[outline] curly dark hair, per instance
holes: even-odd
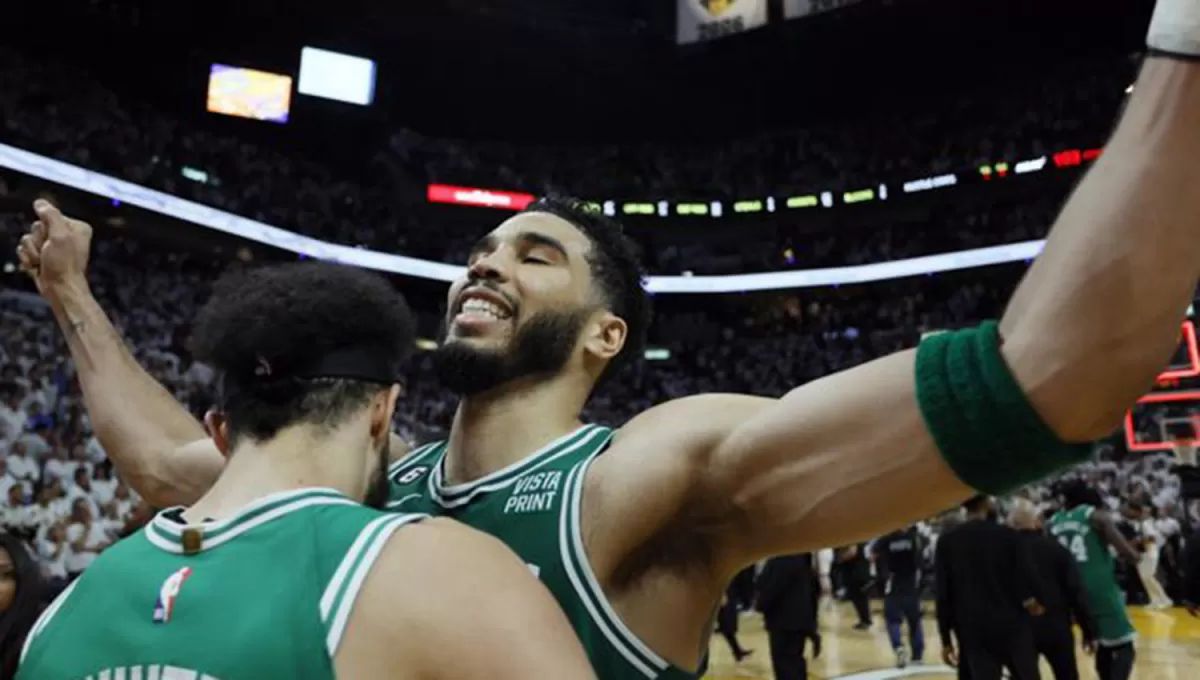
[[[622,366],[635,361],[642,356],[653,314],[650,298],[644,287],[646,273],[641,257],[641,249],[625,232],[620,223],[602,214],[595,205],[581,200],[559,195],[548,195],[530,204],[522,212],[536,212],[550,214],[569,222],[587,236],[592,246],[588,259],[592,275],[609,310],[626,322],[628,335],[622,349],[605,368],[597,383],[602,383],[620,370]]]
[[[364,270],[322,262],[304,262],[258,268],[229,274],[216,283],[212,296],[197,316],[190,347],[197,358],[221,373],[221,405],[228,425],[231,444],[244,434],[258,441],[272,437],[285,427],[303,422],[332,428],[364,405],[369,399],[398,380],[403,363],[414,347],[414,323],[404,299],[384,278]],[[333,353],[354,349],[365,351],[393,377],[374,380],[304,375],[305,370]]]
[[[0,680],[11,680],[15,678],[17,665],[26,638],[42,609],[46,592],[45,585],[38,566],[31,556],[25,544],[14,536],[0,531],[0,549],[7,553],[12,560],[16,585],[16,595],[10,607],[0,613]]]
[[[1056,491],[1063,501],[1064,507],[1072,509],[1081,505],[1089,505],[1101,510],[1105,509],[1104,499],[1097,490],[1081,479],[1071,479],[1058,484]]]

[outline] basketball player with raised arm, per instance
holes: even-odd
[[[1137,566],[1140,557],[1116,527],[1100,494],[1081,480],[1073,480],[1063,485],[1060,491],[1064,508],[1054,514],[1048,524],[1048,532],[1069,551],[1078,565],[1083,588],[1096,630],[1096,669],[1099,680],[1127,680],[1132,672],[1136,654],[1134,644],[1138,635],[1127,612],[1125,597],[1116,580],[1112,549],[1118,557],[1131,566]]]
[[[448,440],[419,448],[391,466],[391,510],[449,515],[502,539],[532,566],[563,607],[601,679],[691,678],[703,662],[719,597],[734,574],[763,557],[859,542],[940,512],[977,493],[1002,494],[1086,458],[1090,441],[1108,434],[1168,361],[1200,272],[1200,63],[1200,1],[1161,0],[1150,28],[1150,50],[1135,91],[1107,148],[1068,201],[1052,230],[1047,247],[1021,282],[999,323],[928,337],[921,345],[798,387],[779,399],[722,393],[691,396],[653,406],[616,430],[580,422],[580,413],[596,384],[638,353],[650,320],[635,250],[614,223],[569,201],[544,200],[506,221],[476,244],[462,277],[452,285],[436,364],[444,385],[463,395]],[[137,366],[88,291],[82,256],[41,289],[55,311],[77,363],[93,425],[105,449],[138,492],[156,504],[186,502],[201,495],[224,463],[201,427]]]
[[[385,512],[389,427],[400,390],[396,377],[414,337],[407,307],[385,280],[363,271],[318,262],[261,269],[223,279],[199,317],[193,344],[196,355],[221,373],[222,415],[209,418],[215,443],[229,458],[216,483],[194,505],[161,511],[145,529],[104,552],[39,619],[29,636],[17,676],[21,680],[121,679],[132,680],[328,680],[550,678],[595,679],[588,660],[555,602],[521,562],[497,540],[447,519]],[[47,265],[62,242],[55,233],[71,228],[60,216],[44,213],[51,233],[41,261]]]

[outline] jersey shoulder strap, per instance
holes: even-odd
[[[320,620],[325,632],[325,643],[330,659],[334,658],[341,641],[358,596],[372,567],[395,531],[401,527],[425,519],[427,515],[386,513],[364,507],[340,507],[326,509],[317,528],[318,543],[323,547],[318,552],[319,577],[323,586],[319,603]]]

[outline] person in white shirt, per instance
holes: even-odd
[[[16,479],[25,482],[31,486],[36,486],[41,479],[41,469],[37,460],[27,454],[24,445],[20,442],[13,442],[5,459],[7,463],[7,472]]]
[[[38,425],[22,434],[18,441],[23,444],[28,454],[39,460],[44,460],[51,449],[51,445],[47,440],[47,436],[49,432],[48,428],[44,425]]]
[[[16,433],[11,431],[9,422],[1,417],[0,419],[0,452],[7,451],[16,438]]]
[[[1138,564],[1138,572],[1147,593],[1150,598],[1149,609],[1160,610],[1172,607],[1174,603],[1167,595],[1164,588],[1157,578],[1157,574],[1160,551],[1165,544],[1165,538],[1158,529],[1156,520],[1148,512],[1145,508],[1140,508],[1141,517],[1138,526],[1142,539],[1143,552]]]
[[[74,471],[78,464],[74,461],[70,460],[65,449],[61,447],[55,447],[45,462],[44,471],[45,480],[48,484],[55,480],[61,481],[65,485],[73,479]]]
[[[35,541],[38,557],[48,578],[65,580],[69,578],[66,563],[71,553],[71,548],[66,539],[66,526],[60,522],[49,527],[44,536],[39,536]]]
[[[111,503],[102,506],[100,523],[105,534],[110,541],[116,541],[120,537],[121,531],[125,524],[125,520],[118,515],[117,507],[116,503]]]
[[[99,465],[107,460],[107,454],[94,435],[89,430],[87,439],[84,447],[87,460],[94,465]]]
[[[113,503],[116,507],[117,516],[123,520],[128,520],[140,502],[140,500],[123,481],[118,478],[114,493],[114,498]]]
[[[44,508],[45,517],[52,518],[51,524],[67,518],[71,515],[71,504],[67,499],[61,480],[55,479],[45,486],[39,494],[39,506]]]
[[[0,497],[7,497],[10,489],[20,481],[14,477],[8,470],[7,460],[4,458],[0,458]]]
[[[0,416],[7,424],[7,431],[14,437],[18,437],[25,431],[28,421],[28,416],[20,406],[24,395],[16,391],[11,391],[3,402],[0,402]]]
[[[11,533],[20,535],[28,533],[32,529],[31,525],[30,514],[27,507],[26,488],[21,482],[12,481],[7,488],[3,488],[3,494],[6,501],[3,507],[0,507],[0,526]],[[0,478],[0,487],[3,487],[4,478]]]
[[[105,506],[113,502],[117,481],[114,477],[111,467],[107,465],[98,465],[92,467],[92,476],[91,480],[92,496],[100,506]]]
[[[64,562],[70,578],[75,578],[87,568],[110,542],[101,523],[97,521],[91,513],[90,506],[84,498],[77,498],[71,506],[71,518],[66,530],[66,539],[71,548],[71,552]]]
[[[73,504],[78,500],[82,500],[87,503],[92,517],[100,518],[100,504],[94,494],[94,489],[91,483],[91,471],[85,467],[80,466],[75,468],[70,482],[63,482],[66,493],[65,497],[68,503]]]

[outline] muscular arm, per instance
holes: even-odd
[[[403,528],[391,539],[368,576],[336,659],[338,674],[350,677],[401,677],[410,680],[529,680],[537,677],[570,680],[595,680],[595,676],[578,640],[557,603],[523,563],[499,541],[447,520],[428,520],[421,525]]]
[[[1140,555],[1128,542],[1117,528],[1108,513],[1097,509],[1091,516],[1091,524],[1098,533],[1103,541],[1114,548],[1122,560],[1130,564],[1136,565],[1140,559]]]
[[[1105,151],[1067,203],[1053,227],[1046,248],[1023,280],[1002,317],[1003,357],[1045,423],[1065,441],[1086,442],[1109,433],[1135,399],[1149,387],[1178,342],[1179,324],[1200,275],[1200,167],[1194,161],[1200,142],[1200,64],[1149,57],[1124,116]],[[707,395],[669,402],[632,421],[626,428],[681,453],[687,489],[674,489],[682,508],[723,507],[721,514],[706,519],[720,578],[762,556],[856,542],[932,515],[967,498],[973,492],[947,467],[924,423],[915,396],[914,350],[907,350],[799,387],[778,400],[736,395]],[[637,456],[663,450],[637,445]]]
[[[191,503],[207,490],[223,466],[223,458],[207,438],[204,428],[174,397],[139,365],[83,281],[56,289],[48,299],[65,337],[76,368],[91,423],[98,440],[120,475],[137,493],[157,507]]]

